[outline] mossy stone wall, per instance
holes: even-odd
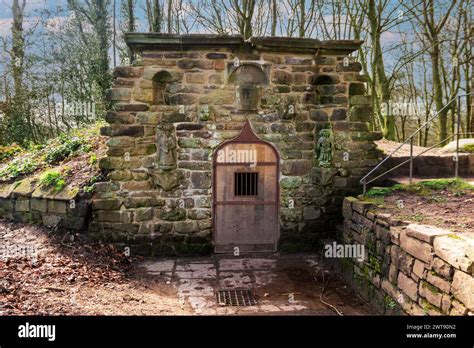
[[[102,128],[102,134],[109,136],[107,156],[98,162],[110,182],[97,183],[93,203],[93,220],[90,231],[98,238],[123,244],[145,254],[211,251],[212,229],[212,150],[225,140],[237,136],[245,120],[249,119],[255,132],[263,139],[275,144],[281,156],[280,250],[294,251],[314,249],[319,238],[332,233],[334,224],[340,219],[340,209],[344,197],[360,190],[359,179],[379,161],[373,140],[380,139],[382,134],[370,131],[371,110],[369,97],[364,96],[366,77],[360,73],[361,65],[347,56],[361,44],[355,41],[325,42],[314,40],[255,38],[248,42],[239,37],[143,34],[131,34],[126,38],[138,57],[131,66],[117,67],[114,72],[115,81],[108,95],[114,106],[107,114],[108,127]],[[317,144],[322,135],[327,134],[323,155]],[[246,76],[245,70],[254,72]]]

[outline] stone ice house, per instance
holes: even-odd
[[[360,73],[361,65],[348,56],[362,45],[360,41],[322,41],[311,39],[256,37],[246,40],[239,36],[203,35],[174,35],[150,33],[129,33],[125,40],[136,57],[131,65],[115,68],[113,86],[108,96],[113,105],[106,118],[109,125],[100,131],[109,138],[107,156],[99,161],[108,181],[96,184],[96,192],[93,198],[93,221],[90,227],[96,237],[127,246],[143,254],[229,253],[240,252],[302,251],[316,249],[319,240],[335,234],[341,221],[341,205],[345,196],[359,192],[361,177],[379,161],[373,140],[381,139],[381,133],[371,131],[370,96],[364,96],[366,77]]]

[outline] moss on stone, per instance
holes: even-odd
[[[295,189],[301,186],[302,182],[302,179],[299,177],[284,177],[286,178],[282,178],[280,182],[282,188],[285,189]]]
[[[423,308],[424,311],[427,312],[431,310],[432,310],[441,314],[442,314],[442,311],[437,307],[433,305],[426,300],[422,298],[421,300],[421,304]]]
[[[185,209],[180,208],[176,208],[168,212],[164,211],[160,213],[160,217],[162,220],[173,221],[180,221],[185,219],[186,217],[186,213]]]
[[[423,281],[422,283],[422,287],[428,290],[434,294],[439,294],[440,292],[440,290],[436,287],[427,282]]]

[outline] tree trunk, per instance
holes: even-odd
[[[305,0],[300,0],[299,3],[300,10],[299,13],[300,17],[299,22],[299,37],[301,37],[301,38],[305,36],[305,20],[306,16],[305,11]]]
[[[12,6],[13,19],[12,28],[12,48],[11,53],[12,67],[12,71],[14,86],[14,94],[17,98],[21,97],[23,85],[22,83],[24,63],[24,48],[25,44],[24,40],[23,23],[24,11],[26,0],[23,0],[21,4],[20,4],[19,0],[14,0]]]
[[[271,36],[276,36],[277,20],[277,4],[276,0],[272,0],[271,7],[272,5],[272,19],[271,32]]]
[[[439,49],[438,42],[437,37],[431,50],[430,54],[432,70],[432,75],[434,95],[434,99],[437,112],[439,112],[438,118],[439,122],[439,142],[441,142],[447,138],[447,110],[440,111],[443,107],[443,92],[441,82],[440,72],[439,65]]]
[[[167,18],[167,31],[170,35],[172,32],[172,8],[173,2],[172,0],[168,0]]]
[[[372,45],[374,50],[373,69],[375,72],[376,87],[379,94],[379,98],[382,104],[388,105],[390,101],[390,96],[389,83],[385,73],[385,69],[382,54],[382,50],[380,42],[380,36],[379,17],[377,14],[375,0],[369,0],[368,5],[368,15],[370,23],[371,33],[370,33]],[[393,115],[390,115],[390,108],[388,108],[388,115],[383,115],[384,123],[383,125],[385,138],[389,140],[395,140],[396,135],[395,128],[395,120]],[[380,109],[376,111],[380,114]]]
[[[106,90],[110,87],[109,68],[109,59],[108,55],[109,43],[109,34],[108,11],[108,2],[104,1],[96,0],[96,8],[97,14],[95,26],[96,33],[99,39],[100,58],[99,65],[99,85],[101,92],[102,97],[105,98]]]
[[[153,32],[161,33],[161,16],[160,5],[159,0],[154,0],[153,5],[153,22],[152,26]]]
[[[128,32],[134,32],[135,30],[135,26],[134,7],[134,0],[128,0],[127,5],[127,12],[128,16],[127,21],[127,28]]]

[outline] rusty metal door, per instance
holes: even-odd
[[[232,253],[238,248],[239,252],[269,252],[276,251],[279,237],[279,154],[273,145],[258,138],[253,131],[247,119],[239,136],[220,145],[214,152],[213,165],[213,208],[214,230],[214,245],[216,253]]]

